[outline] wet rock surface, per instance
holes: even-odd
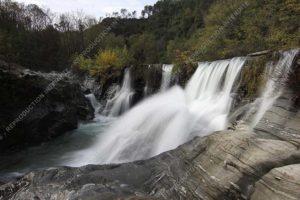
[[[134,93],[131,99],[131,103],[130,107],[134,106],[143,100],[145,97],[150,96],[158,92],[160,88],[162,79],[162,64],[153,64],[151,65],[137,65],[129,67],[130,73],[130,82],[132,89]],[[115,95],[122,85],[122,81],[124,78],[124,71],[120,77],[119,76],[119,81],[113,80],[103,84],[108,86],[103,88],[101,95],[97,95],[97,92],[91,90],[95,95],[102,105],[107,105],[107,101],[112,99]]]
[[[66,132],[76,128],[79,120],[88,120],[93,118],[93,109],[81,90],[79,84],[71,78],[69,73],[60,74],[52,73],[43,73],[31,71],[16,65],[0,62],[0,90],[1,94],[0,107],[0,151],[13,150],[17,150],[26,146],[31,145],[39,144],[50,139],[58,136]]]
[[[172,151],[164,153],[152,159],[125,164],[97,166],[92,165],[79,168],[56,168],[32,172],[17,180],[0,187],[0,199],[46,199],[165,199],[261,199],[260,193],[264,193],[267,199],[280,199],[278,195],[287,192],[287,188],[292,191],[287,194],[292,198],[298,199],[300,187],[297,181],[300,175],[298,165],[294,165],[300,162],[300,152],[296,146],[286,141],[259,138],[256,134],[240,127],[240,130],[219,132],[204,138],[196,138],[192,141]],[[293,187],[277,185],[279,180],[289,182]],[[270,188],[264,185],[265,180],[275,189]],[[270,180],[270,176],[275,177]]]
[[[135,93],[132,100],[132,106],[140,102],[144,97],[149,96],[154,94],[160,89],[162,77],[162,65],[160,64],[151,64],[153,65],[148,65],[132,66],[131,70],[132,82],[132,86],[135,92]]]
[[[272,170],[260,179],[255,185],[256,189],[251,199],[263,200],[267,199],[278,200],[286,199],[284,200],[300,199],[300,189],[299,191],[300,183],[300,167],[299,163],[294,165],[290,165],[279,168],[276,168]]]
[[[300,112],[297,107],[293,105],[292,98],[292,93],[286,93],[279,97],[275,102],[271,108],[265,113],[263,117],[259,122],[254,129],[256,133],[264,137],[269,138],[284,140],[294,144],[300,147]]]

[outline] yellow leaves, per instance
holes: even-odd
[[[121,72],[124,68],[129,66],[132,59],[126,48],[116,48],[114,49],[108,49],[101,51],[96,55],[94,59],[89,58],[85,58],[82,56],[77,56],[74,60],[74,67],[75,67],[81,71],[85,71],[94,76],[98,78],[102,81],[104,81],[114,77],[118,77]]]
[[[116,52],[112,50],[106,50],[104,51],[99,53],[96,57],[96,65],[101,66],[115,66],[117,64],[118,58]]]

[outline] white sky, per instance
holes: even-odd
[[[104,17],[106,13],[111,13],[115,11],[120,11],[120,9],[125,8],[131,12],[135,10],[138,12],[138,16],[145,5],[152,5],[158,0],[16,0],[20,2],[27,4],[35,4],[43,8],[50,8],[52,12],[60,13],[76,11],[82,11],[86,14],[91,15],[98,18],[100,17]]]

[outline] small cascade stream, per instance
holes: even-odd
[[[149,81],[147,77],[146,79],[146,84],[143,91],[143,96],[146,97],[148,96],[150,92],[149,89]],[[151,69],[151,65],[148,65],[148,70]]]
[[[116,117],[122,114],[128,110],[129,110],[131,102],[131,100],[134,94],[134,92],[131,86],[131,82],[130,69],[126,69],[123,81],[122,86],[120,90],[116,92],[115,96],[111,99],[107,101],[107,104],[105,108],[104,113],[108,113],[108,116],[112,117]]]
[[[241,120],[246,122],[250,126],[248,127],[253,129],[257,125],[264,115],[272,106],[275,102],[281,95],[284,90],[284,87],[289,75],[291,69],[292,63],[296,55],[300,51],[297,49],[289,51],[279,52],[280,56],[279,60],[275,62],[268,62],[266,68],[265,74],[265,78],[266,82],[262,89],[261,94],[255,101],[242,107],[241,111],[236,113],[239,113],[243,111],[242,109],[248,109],[248,110]]]
[[[98,115],[101,108],[101,105],[96,98],[94,94],[90,93],[92,94],[85,95],[86,98],[89,99],[90,103],[91,101],[91,104],[95,111],[95,116],[96,116]]]
[[[164,64],[162,68],[163,73],[162,74],[162,81],[160,91],[165,91],[170,87],[172,75],[172,72],[174,65],[166,64]]]
[[[291,50],[293,51],[284,52],[280,53],[280,58],[278,62],[272,63],[268,63],[266,76],[267,82],[265,87],[262,93],[261,98],[259,98],[254,102],[254,106],[255,104],[257,110],[252,119],[250,125],[253,129],[256,126],[263,116],[267,110],[269,110],[274,103],[280,96],[283,91],[283,87],[288,77],[289,71],[290,73],[292,63],[295,56],[298,52],[298,50]]]

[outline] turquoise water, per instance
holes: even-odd
[[[87,148],[92,145],[95,140],[115,119],[102,116],[98,116],[92,121],[84,124],[80,124],[77,129],[57,138],[50,142],[37,146],[28,148],[22,151],[15,153],[0,156],[0,180],[9,177],[23,174],[33,170],[44,168],[60,166],[73,155],[73,153]]]

